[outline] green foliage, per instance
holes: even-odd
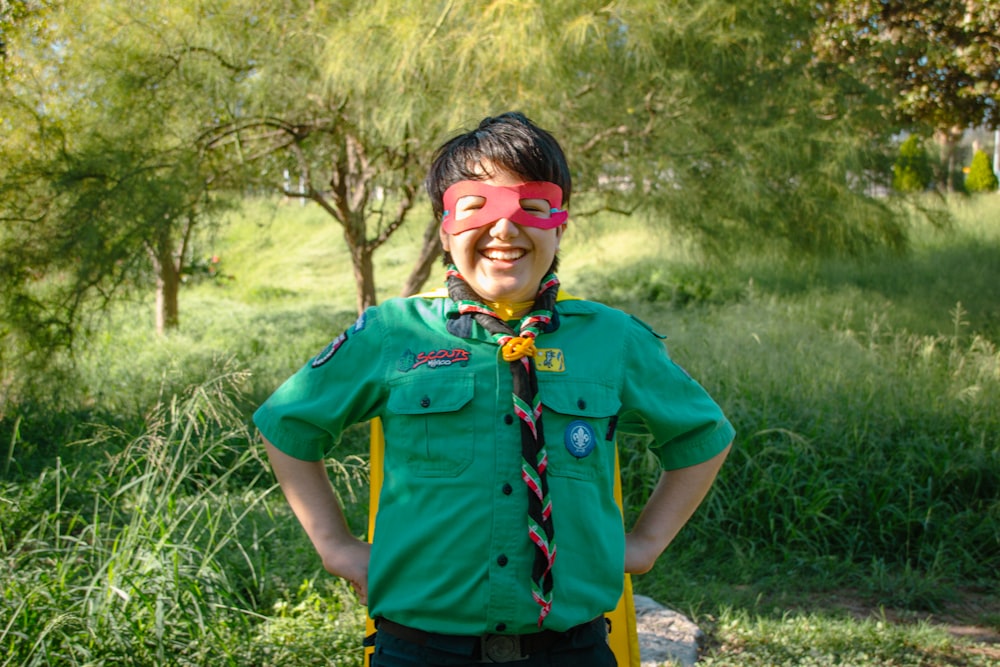
[[[365,622],[363,609],[353,601],[352,594],[345,584],[329,582],[320,591],[312,580],[306,580],[297,591],[287,593],[273,605],[273,616],[258,632],[246,653],[243,664],[314,666],[320,667],[328,665],[334,660],[339,667],[361,667],[364,662],[364,651],[360,641],[360,634]]]
[[[910,135],[900,146],[899,155],[893,166],[893,177],[892,184],[894,189],[904,193],[923,192],[929,187],[933,178],[933,173],[928,154],[923,144],[922,138],[917,135]]]
[[[43,5],[46,27],[17,42],[19,76],[4,79],[0,121],[9,133],[0,163],[9,191],[0,194],[0,217],[23,227],[3,237],[9,264],[0,273],[14,295],[0,303],[5,317],[41,344],[76,329],[75,315],[89,300],[114,297],[122,284],[148,285],[154,272],[163,286],[163,303],[177,306],[170,288],[191,257],[187,243],[190,226],[210,221],[220,191],[277,190],[312,203],[338,226],[335,242],[349,245],[358,308],[378,299],[372,255],[421,211],[420,186],[433,150],[443,139],[487,114],[516,107],[558,134],[571,156],[578,192],[591,194],[589,208],[653,212],[649,219],[662,233],[679,230],[717,252],[770,244],[790,253],[858,253],[877,245],[906,246],[901,212],[866,195],[871,174],[886,174],[884,145],[894,128],[872,121],[853,82],[811,73],[816,5],[802,2],[746,3],[728,0],[693,3],[516,0],[489,4],[457,0],[433,6],[417,2],[270,3],[248,0],[209,3],[105,1]],[[405,286],[418,288],[437,249],[432,233]],[[54,295],[35,289],[38,278],[77,287]],[[18,2],[5,26],[36,4]],[[170,326],[178,316],[165,307],[164,322]],[[23,228],[43,229],[29,240]]]
[[[876,558],[897,573],[908,568],[942,580],[987,579],[999,565],[1000,456],[990,435],[1000,428],[1000,418],[993,406],[1000,398],[1000,355],[995,344],[981,337],[964,334],[925,336],[890,330],[876,314],[865,330],[857,331],[841,324],[824,332],[814,324],[815,304],[753,300],[707,317],[707,322],[668,328],[676,357],[722,401],[741,436],[697,522],[689,526],[671,549],[676,557],[714,552],[749,581],[796,572],[801,577],[825,576],[816,567],[830,557],[865,569]],[[629,507],[640,507],[652,470],[631,479],[626,491],[636,495]],[[642,448],[631,444],[624,462],[646,461]]]
[[[564,241],[562,279],[574,295],[607,297],[668,335],[670,353],[718,398],[739,430],[737,445],[709,497],[651,573],[634,579],[638,590],[693,612],[714,641],[704,662],[717,665],[988,664],[934,628],[879,619],[851,620],[796,611],[784,598],[770,606],[766,597],[852,586],[868,602],[925,611],[946,610],[965,582],[994,592],[1000,542],[1000,457],[994,435],[1000,431],[1000,324],[995,307],[1000,295],[988,269],[1000,254],[1000,213],[990,198],[955,200],[953,228],[915,227],[912,255],[882,254],[862,263],[816,259],[784,262],[777,255],[735,256],[725,263],[708,263],[677,239],[657,239],[640,217],[601,216],[579,220]],[[278,216],[268,234],[254,236],[266,216],[257,200],[211,245],[235,280],[203,282],[188,288],[189,317],[170,337],[155,337],[143,302],[110,310],[78,358],[78,376],[41,377],[53,395],[37,397],[17,418],[0,418],[0,448],[14,442],[8,476],[0,487],[0,664],[224,664],[360,665],[363,613],[346,584],[329,579],[272,480],[247,427],[249,413],[274,387],[354,320],[350,288],[325,306],[318,297],[327,285],[349,281],[342,261],[316,249],[309,231],[323,228],[313,217]],[[329,469],[356,535],[365,533],[366,432],[360,427],[346,434]],[[628,521],[643,502],[660,470],[641,440],[621,442]],[[383,270],[407,265],[404,247],[390,247]]]
[[[998,187],[998,177],[994,173],[988,156],[984,151],[980,150],[974,154],[965,184],[966,190],[971,193],[996,191]]]
[[[990,0],[978,1],[973,12],[966,3],[939,1],[916,3],[877,3],[864,0],[837,0],[818,4],[816,9],[817,29],[816,51],[819,62],[830,64],[858,82],[855,92],[881,97],[876,107],[890,124],[904,123],[938,130],[995,125],[996,105],[994,89],[1000,43],[995,27],[1000,13],[1000,3]]]
[[[273,487],[236,404],[246,373],[229,371],[158,405],[149,414],[142,432],[135,438],[109,426],[75,446],[102,452],[89,463],[64,468],[60,460],[31,483],[0,486],[0,558],[4,567],[0,571],[0,641],[7,664],[169,665],[174,664],[322,664],[321,647],[343,652],[347,664],[360,665],[359,632],[362,615],[344,585],[317,592],[274,589],[274,576],[301,578],[315,570],[314,560],[287,509],[275,516],[267,505]],[[274,607],[274,619],[263,619],[254,609]],[[322,642],[317,647],[301,644],[304,635]]]

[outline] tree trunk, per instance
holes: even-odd
[[[160,245],[154,258],[154,265],[156,273],[156,330],[159,336],[179,326],[179,298],[180,276],[178,268],[174,261],[172,252],[169,243]]]
[[[367,308],[377,304],[376,296],[372,250],[365,245],[351,247],[352,264],[354,273],[357,295],[357,307],[359,315]]]
[[[424,233],[420,255],[402,289],[401,296],[407,297],[419,292],[430,275],[433,265],[441,254],[440,238],[438,232],[440,222],[432,219]]]
[[[962,137],[962,128],[958,127],[954,127],[944,130],[938,130],[935,134],[940,149],[941,161],[944,167],[943,181],[944,191],[952,194],[955,190],[956,173],[955,160],[956,151],[959,143]]]

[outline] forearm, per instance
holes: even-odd
[[[641,573],[648,571],[700,505],[715,479],[732,445],[706,462],[689,467],[663,472],[632,530],[626,537],[626,572]]]
[[[351,534],[338,499],[329,480],[323,461],[305,461],[288,456],[264,439],[267,456],[284,494],[293,511],[321,558],[325,569],[332,574],[349,579],[364,602],[366,597],[368,544],[356,538]]]

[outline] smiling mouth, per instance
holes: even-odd
[[[507,249],[492,249],[488,248],[481,251],[481,255],[490,260],[509,261],[515,261],[527,254],[526,250],[517,248]]]

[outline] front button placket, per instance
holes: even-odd
[[[518,611],[531,606],[529,583],[530,577],[522,561],[530,545],[527,534],[527,494],[521,483],[521,440],[519,422],[512,414],[513,383],[509,363],[502,360],[500,349],[493,345],[495,358],[494,408],[495,422],[498,426],[491,435],[494,460],[494,482],[501,493],[494,496],[491,548],[496,557],[491,559],[489,567],[489,599],[487,615],[487,628],[519,618]],[[517,581],[523,575],[524,581]],[[525,600],[518,599],[523,595]]]

